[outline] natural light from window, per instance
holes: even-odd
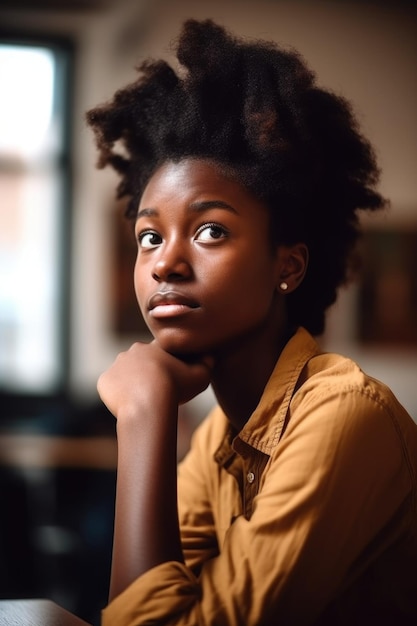
[[[0,100],[0,385],[9,389],[28,392],[49,392],[56,384],[61,374],[59,298],[60,300],[60,254],[59,247],[62,210],[62,176],[59,163],[59,156],[62,149],[62,123],[59,112],[55,110],[56,60],[53,51],[42,47],[4,45],[0,44],[0,81],[2,94]]]

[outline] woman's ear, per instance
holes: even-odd
[[[307,246],[302,243],[298,243],[291,246],[279,246],[278,250],[279,266],[277,288],[280,293],[290,293],[296,289],[301,283],[307,270],[309,254]]]

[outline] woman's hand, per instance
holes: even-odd
[[[155,340],[150,343],[135,343],[126,351],[119,354],[112,365],[99,378],[97,386],[100,397],[114,416],[118,418],[126,414],[137,414],[138,408],[151,405],[154,398],[160,401],[163,396],[179,405],[188,401],[206,389],[210,382],[212,361],[208,356],[192,361],[184,361],[164,351]]]

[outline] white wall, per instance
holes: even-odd
[[[111,97],[114,91],[135,77],[133,66],[146,56],[170,57],[168,42],[177,35],[181,22],[188,17],[213,18],[241,35],[271,39],[296,48],[306,57],[322,84],[346,95],[354,104],[365,132],[375,145],[382,170],[381,191],[391,199],[392,209],[386,218],[377,218],[387,226],[398,224],[417,229],[417,157],[416,12],[401,2],[278,0],[175,0],[116,0],[103,12],[73,14],[5,12],[0,17],[4,23],[21,24],[31,29],[75,34],[79,47],[77,71],[74,137],[74,230],[75,252],[73,256],[73,389],[81,395],[94,396],[97,376],[129,341],[121,342],[111,331],[109,286],[111,229],[109,215],[112,203],[115,180],[111,173],[94,170],[95,154],[91,134],[84,124],[84,111]],[[417,417],[417,350],[373,353],[358,346],[350,322],[354,315],[355,295],[353,290],[345,294],[331,313],[324,345],[330,349],[339,349],[358,358],[369,371],[389,383],[408,409]]]

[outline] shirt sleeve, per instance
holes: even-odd
[[[399,427],[393,412],[367,389],[320,387],[320,393],[314,390],[317,383],[299,392],[291,407],[288,426],[279,444],[272,452],[254,503],[253,516],[248,520],[241,516],[230,526],[219,555],[212,551],[213,522],[202,499],[198,502],[207,523],[202,525],[208,534],[186,539],[194,571],[202,567],[198,578],[189,566],[176,563],[165,563],[144,574],[108,606],[103,612],[103,626],[131,626],[151,623],[184,626],[246,626],[250,624],[297,626],[312,624],[339,591],[354,580],[379,551],[383,551],[391,540],[384,532],[394,515],[406,504],[412,488]],[[203,556],[199,558],[193,553],[201,543]],[[203,449],[204,428],[200,434],[199,448]],[[192,486],[189,497],[196,497]]]

